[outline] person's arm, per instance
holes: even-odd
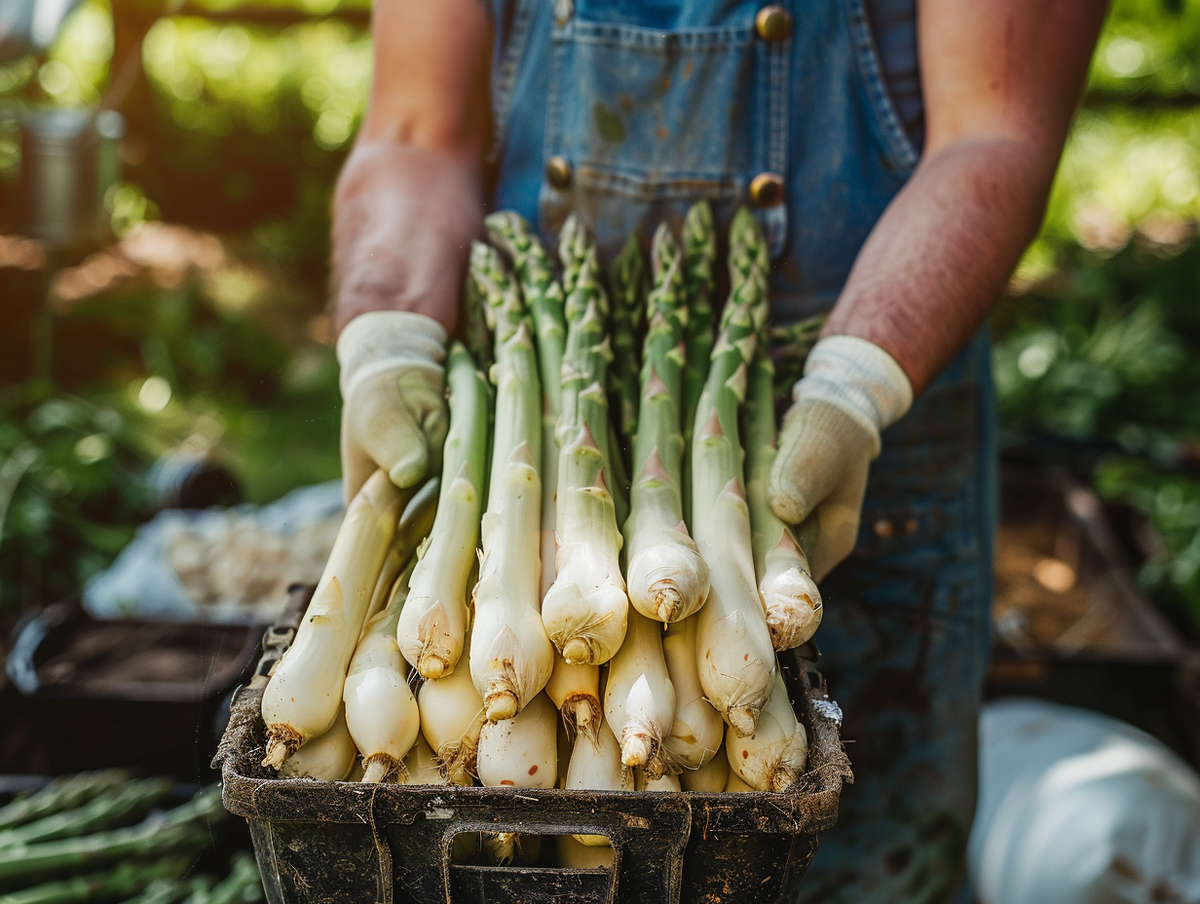
[[[341,174],[333,203],[333,299],[338,332],[356,315],[373,310],[404,310],[429,315],[452,333],[456,323],[458,291],[472,238],[483,236],[482,159],[490,121],[489,84],[491,25],[482,0],[377,0],[373,15],[374,70],[368,109],[354,147]]]
[[[1022,252],[1039,227],[1050,186],[1106,8],[1105,0],[1008,0],[983,4],[971,0],[921,0],[918,9],[918,32],[926,124],[926,146],[914,174],[883,215],[863,247],[822,335],[854,335],[880,346],[898,362],[918,395],[976,332],[1002,291]]]
[[[1035,234],[1105,9],[1105,0],[919,0],[918,27],[926,117],[926,146],[916,170],[871,232],[794,390],[795,401],[783,425],[770,488],[772,510],[785,522],[802,526],[817,581],[854,550],[870,463],[880,452],[881,431],[904,415],[914,399],[973,336],[1002,291],[1025,246]]]
[[[443,368],[447,339],[456,327],[460,287],[473,239],[483,237],[482,157],[489,124],[490,21],[481,0],[376,0],[373,19],[374,73],[367,115],[337,184],[333,209],[333,300],[343,401],[341,439],[344,491],[348,501],[378,467],[399,487],[412,487],[438,466],[447,426]]]

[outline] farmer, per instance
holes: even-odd
[[[740,0],[495,0],[379,0],[374,11],[375,70],[368,114],[338,185],[334,214],[334,288],[344,400],[342,440],[346,487],[352,493],[378,464],[403,486],[421,479],[445,436],[442,359],[454,328],[470,239],[481,237],[484,210],[513,207],[552,239],[568,213],[577,210],[607,251],[706,196],[725,223],[736,204],[749,203],[765,227],[772,256],[772,317],[777,325],[829,314],[783,425],[771,488],[773,508],[790,524],[810,519],[818,537],[809,552],[827,604],[818,638],[824,672],[841,707],[857,782],[844,793],[838,826],[824,838],[801,895],[804,902],[950,902],[963,893],[963,855],[976,797],[976,719],[987,652],[995,498],[993,402],[985,318],[1036,230],[1103,15],[1103,0],[921,0],[843,0],[762,4]]]

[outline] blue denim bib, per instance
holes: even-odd
[[[497,3],[494,102],[498,141],[496,207],[519,210],[551,238],[572,210],[595,228],[603,251],[615,250],[631,231],[647,236],[662,218],[678,222],[689,203],[706,196],[726,218],[760,172],[784,177],[784,202],[756,209],[768,233],[774,261],[773,312],[777,322],[799,319],[831,307],[869,230],[916,165],[918,154],[893,102],[861,0],[789,4],[794,19],[789,37],[772,42],[759,37],[754,22],[762,3],[739,0],[688,0],[656,3],[621,0],[501,0]],[[912,64],[903,62],[915,53],[911,1],[875,0],[892,11],[884,46],[892,45],[893,70],[914,119]],[[544,176],[545,160],[561,156],[571,167],[570,185],[558,189]]]
[[[677,222],[694,199],[708,197],[722,220],[747,199],[750,183],[762,172],[783,176],[782,203],[756,208],[769,237],[773,259],[772,316],[777,324],[804,318],[831,308],[867,235],[916,165],[922,128],[913,0],[869,0],[873,30],[862,0],[815,0],[782,4],[792,15],[790,36],[772,42],[759,37],[755,22],[762,3],[726,0],[495,0],[495,207],[517,209],[551,240],[569,212],[578,211],[610,254],[634,231],[645,239],[661,219]],[[858,778],[843,794],[839,825],[823,838],[800,900],[862,904],[947,901],[960,891],[964,846],[974,806],[976,718],[987,651],[995,493],[990,368],[987,339],[981,334],[942,374],[902,421],[883,433],[883,455],[872,465],[858,549],[822,586],[827,609],[817,638],[832,691],[846,711],[845,736]],[[558,188],[545,176],[546,161],[559,156],[570,166],[570,180]]]

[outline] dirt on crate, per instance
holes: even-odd
[[[42,685],[108,683],[119,682],[192,683],[222,671],[243,654],[241,637],[246,629],[231,629],[228,638],[209,636],[202,641],[191,626],[166,624],[160,625],[114,623],[90,624],[88,631],[74,631],[37,667],[39,681]]]

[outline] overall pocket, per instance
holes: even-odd
[[[787,73],[791,38],[770,42],[760,40],[755,27],[756,5],[740,4],[719,23],[695,27],[647,28],[625,23],[594,21],[594,11],[559,0],[552,32],[553,49],[544,148],[548,171],[538,198],[541,231],[552,235],[573,210],[595,228],[602,249],[612,251],[629,234],[664,219],[676,220],[693,200],[707,196],[722,216],[746,195],[748,184],[759,172],[785,172],[787,157]],[[781,196],[778,203],[761,210],[774,254],[782,249],[786,223],[786,204]]]

